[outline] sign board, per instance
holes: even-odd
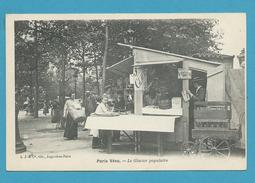
[[[178,79],[191,79],[192,78],[191,75],[191,70],[180,68],[178,70]]]
[[[130,84],[134,84],[135,77],[134,74],[130,74],[129,76],[129,80]]]
[[[143,90],[145,85],[146,85],[146,71],[142,69],[135,69],[133,75],[133,79],[134,85],[136,90]]]
[[[181,97],[174,97],[171,99],[172,103],[172,109],[177,109],[182,108],[182,101]]]

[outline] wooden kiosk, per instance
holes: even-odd
[[[157,132],[158,155],[161,155],[163,150],[162,143],[162,133],[169,133],[168,140],[174,142],[182,143],[188,141],[190,136],[190,126],[189,111],[190,109],[189,102],[185,102],[182,97],[182,92],[190,89],[189,81],[194,74],[202,72],[205,77],[210,70],[222,64],[217,62],[199,59],[195,58],[146,48],[123,44],[119,44],[120,46],[124,46],[128,49],[132,49],[132,56],[117,63],[107,68],[107,71],[117,75],[119,77],[126,77],[131,75],[134,88],[134,114],[126,115],[127,116],[114,117],[117,121],[108,118],[100,119],[101,123],[97,122],[96,117],[89,118],[86,125],[87,129],[93,129],[93,128],[105,130],[130,130],[135,132],[136,136],[136,151],[139,151],[140,142],[139,137],[139,132]],[[169,76],[168,78],[174,78],[177,85],[165,86],[169,88],[175,89],[175,97],[179,98],[180,103],[179,107],[174,107],[173,103],[171,108],[163,110],[155,109],[150,109],[144,108],[144,92],[148,86],[148,79],[151,74],[149,68],[159,67],[163,68],[168,66],[174,71]],[[111,137],[109,137],[108,152],[111,152]]]

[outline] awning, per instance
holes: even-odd
[[[132,73],[133,67],[132,67],[134,63],[134,59],[132,55],[131,57],[129,57],[109,67],[107,67],[107,71],[109,71],[113,73],[121,76],[126,75]]]
[[[121,61],[107,68],[107,71],[109,71],[114,74],[118,76],[125,76],[132,73],[133,66],[134,67],[139,66],[143,66],[161,64],[175,64],[181,62],[189,62],[189,67],[200,68],[201,68],[206,71],[213,67],[215,67],[222,64],[216,62],[205,60],[195,58],[166,52],[157,50],[134,46],[128,45],[120,44],[118,45],[127,46],[133,49],[133,56],[132,56]],[[200,64],[203,63],[202,65]]]
[[[158,62],[159,64],[163,64],[168,62],[169,61],[174,62],[185,61],[187,60],[199,62],[206,63],[214,65],[220,65],[222,64],[218,62],[201,59],[187,56],[183,55],[176,54],[163,51],[142,47],[131,45],[126,44],[118,43],[118,45],[127,47],[131,48],[136,56],[136,64],[139,62],[148,62],[148,64],[146,65],[155,64],[155,62]]]
[[[168,63],[172,64],[177,63],[183,60],[172,61],[174,60],[163,60],[161,61],[149,61],[138,63],[137,63],[133,66],[144,66],[149,65],[164,64],[170,64]]]
[[[180,117],[178,116],[154,116],[132,115],[121,115],[119,116],[112,117],[90,116],[88,117],[86,123],[86,128],[89,129],[113,130],[137,131],[141,131],[162,132],[174,132],[175,123],[175,119]]]

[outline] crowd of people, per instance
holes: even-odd
[[[64,133],[63,137],[67,140],[74,140],[78,139],[78,128],[79,124],[83,126],[83,131],[87,131],[86,126],[86,121],[88,117],[92,115],[103,116],[114,116],[118,115],[122,112],[127,111],[132,111],[133,113],[134,107],[133,95],[129,94],[125,96],[122,92],[117,92],[115,96],[112,95],[112,91],[106,87],[105,93],[101,97],[89,91],[86,91],[85,96],[85,100],[77,99],[76,98],[75,94],[70,94],[70,96],[65,98],[65,103],[63,111],[60,104],[59,96],[57,96],[55,100],[49,100],[46,96],[42,103],[43,114],[46,115],[51,111],[51,122],[60,124],[60,127],[64,128]],[[169,100],[169,96],[167,92],[157,91],[152,83],[144,93],[144,106],[159,106],[165,108],[171,107],[164,104],[165,100]],[[106,144],[106,135],[104,130],[91,129],[89,133],[90,136],[93,136],[92,141],[92,148],[104,148]],[[193,102],[196,101],[205,101],[205,93],[204,89],[199,83],[200,79],[194,78],[192,81],[195,90],[194,92],[188,91],[188,93]],[[27,113],[32,113],[34,108],[34,98],[27,97],[22,107]],[[83,121],[75,121],[72,114],[71,108],[83,110],[84,113],[81,115],[84,115]],[[120,131],[113,131],[112,138],[113,136],[113,141],[120,141]],[[165,103],[169,104],[169,101],[165,102]]]
[[[61,117],[59,101],[59,98],[51,102],[52,112],[52,122],[64,123],[63,126],[65,130],[64,133],[64,138],[68,140],[74,140],[78,138],[78,123],[73,119],[71,114],[68,110],[68,106],[74,105],[74,101],[77,100],[80,102],[80,108],[83,107],[84,111],[83,132],[87,130],[85,126],[87,118],[91,115],[106,116],[112,116],[117,115],[121,112],[126,110],[130,110],[131,108],[126,101],[132,101],[132,97],[125,100],[123,93],[117,93],[117,97],[113,98],[110,91],[106,89],[106,94],[105,92],[102,96],[98,96],[89,91],[86,92],[85,97],[85,101],[83,104],[81,100],[75,99],[75,95],[71,94],[69,98],[66,100],[63,115]],[[144,106],[151,105],[158,105],[162,107],[171,107],[164,104],[164,100],[168,99],[166,92],[165,97],[161,92],[160,95],[155,90],[151,89],[146,91],[144,97]],[[90,135],[93,136],[92,144],[92,148],[96,148],[104,146],[105,142],[104,141],[104,132],[96,129],[92,129],[94,130],[90,130]],[[198,99],[204,100],[204,94],[203,87],[200,86],[197,81],[193,81],[194,85],[196,89],[195,94],[192,94],[189,90],[189,93],[194,100],[200,100]],[[120,141],[120,131],[113,131],[113,141]]]
[[[122,112],[126,110],[131,110],[132,101],[132,97],[128,95],[127,101],[130,101],[126,104],[124,97],[120,92],[117,96],[118,97],[114,98],[107,92],[102,95],[103,96],[98,96],[93,93],[89,91],[86,91],[85,96],[85,101],[83,104],[82,100],[75,99],[75,94],[70,94],[70,96],[66,99],[64,107],[63,114],[61,114],[59,99],[59,96],[51,102],[52,122],[55,123],[60,123],[64,129],[64,139],[69,140],[76,140],[78,137],[78,127],[80,123],[83,127],[82,131],[88,131],[85,126],[87,118],[91,115],[106,116],[115,116]],[[105,146],[105,133],[101,130],[94,129],[90,131],[88,135],[93,136],[92,143],[92,148],[100,148]],[[74,109],[78,109],[78,108],[84,111],[84,120],[79,122],[75,121],[72,115],[73,111],[70,110]],[[120,131],[113,131],[113,141],[120,141]]]
[[[51,111],[51,122],[60,124],[60,127],[64,128],[64,138],[67,140],[74,140],[78,138],[78,128],[79,124],[83,124],[83,131],[87,130],[85,126],[87,118],[91,115],[106,116],[112,116],[117,115],[121,112],[128,111],[132,111],[133,113],[134,107],[133,97],[130,92],[126,96],[121,92],[117,92],[114,96],[110,87],[106,87],[105,92],[101,97],[89,91],[86,91],[85,96],[85,100],[83,101],[80,99],[76,99],[75,94],[70,94],[70,96],[65,99],[65,103],[63,111],[60,104],[59,96],[54,100],[49,100],[46,94],[42,104],[43,114],[46,115]],[[162,108],[169,108],[172,106],[168,106],[169,102],[169,93],[159,90],[158,92],[156,85],[156,80],[149,84],[144,93],[144,106],[158,106]],[[195,90],[194,92],[187,91],[193,101],[205,101],[205,92],[203,87],[199,83],[198,79],[194,78],[192,82],[194,86]],[[104,132],[95,129],[91,130],[89,134],[93,136],[92,144],[92,148],[96,148],[104,146]],[[75,121],[70,110],[74,105],[84,111],[84,118],[83,123]],[[26,100],[23,104],[23,109],[28,113],[32,113],[34,108],[34,99],[26,96]],[[113,141],[120,141],[120,131],[113,131]]]

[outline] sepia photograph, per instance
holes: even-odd
[[[246,170],[247,163],[246,104],[246,13],[206,13],[164,14],[159,14],[6,14],[6,141],[7,171],[127,171],[155,170]]]

